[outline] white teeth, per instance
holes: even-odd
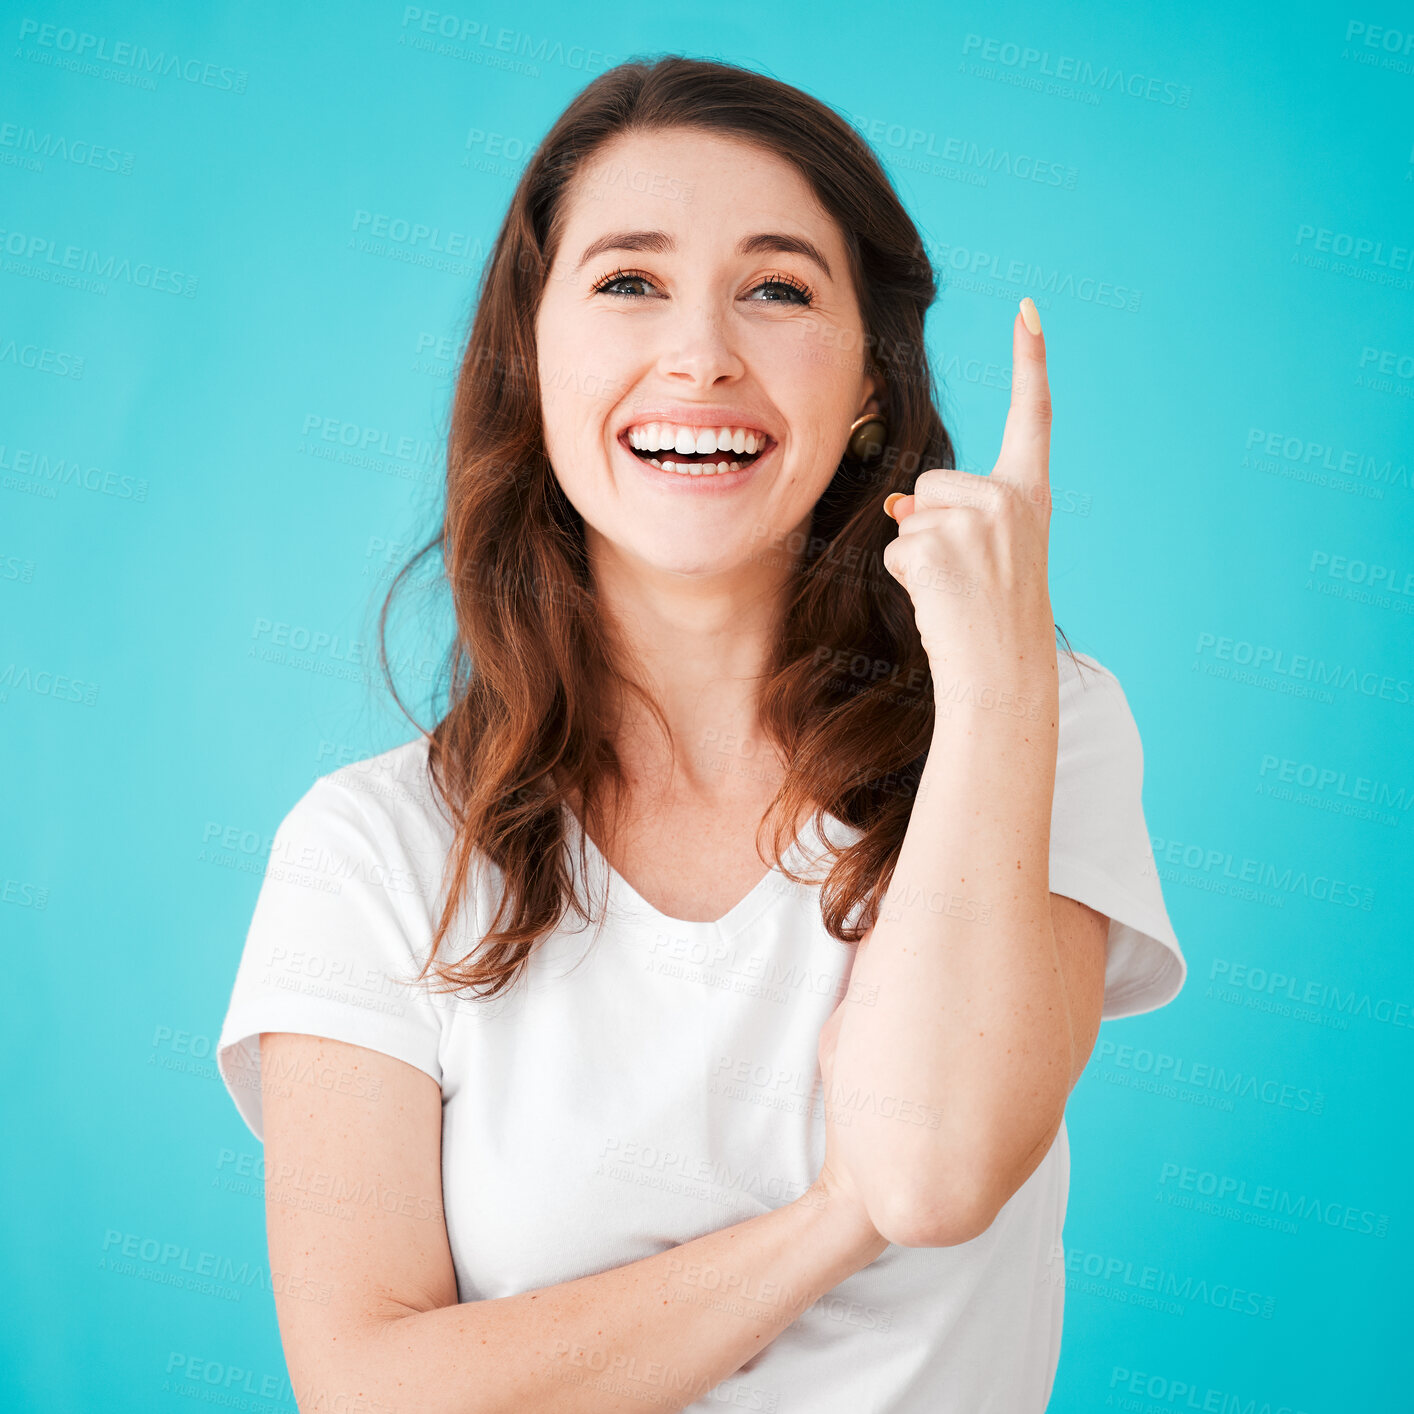
[[[739,454],[758,452],[766,443],[765,435],[742,427],[697,428],[664,423],[647,423],[629,429],[627,439],[633,448],[640,451],[675,451],[684,455],[693,454],[705,455],[715,451],[732,452]]]
[[[670,460],[662,461],[655,457],[650,457],[650,464],[660,469],[681,475],[706,476],[741,470],[743,464],[736,461],[712,463],[677,463]]]

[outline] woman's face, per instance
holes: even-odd
[[[810,512],[837,469],[853,419],[873,407],[874,382],[866,375],[862,323],[841,234],[793,165],[748,142],[684,128],[620,137],[585,162],[566,195],[566,223],[537,316],[538,366],[548,455],[563,490],[585,521],[592,553],[617,553],[667,572],[702,576],[780,560],[781,536],[806,527]]]

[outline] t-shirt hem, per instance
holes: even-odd
[[[256,998],[232,1008],[225,1019],[217,1048],[217,1069],[243,1120],[257,1140],[263,1143],[260,1033],[279,1031],[322,1037],[374,1050],[414,1066],[442,1084],[438,1038],[391,1023],[371,1030],[369,1015],[352,1016],[336,1006],[323,1006],[309,996]]]
[[[1186,981],[1187,966],[1168,917],[1141,902],[1120,883],[1087,864],[1053,856],[1050,869],[1050,891],[1079,901],[1112,919],[1107,952],[1121,945],[1140,966],[1136,973],[1106,987],[1100,1020],[1123,1019],[1158,1009],[1175,999]]]

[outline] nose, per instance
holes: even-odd
[[[721,381],[739,378],[744,371],[744,364],[736,348],[727,323],[713,306],[704,301],[684,310],[665,324],[663,333],[664,347],[658,361],[660,375],[681,383],[707,388]]]

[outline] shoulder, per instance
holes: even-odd
[[[1059,724],[1061,757],[1077,753],[1090,757],[1103,757],[1142,771],[1142,741],[1123,685],[1113,670],[1089,654],[1077,653],[1073,656],[1062,647],[1058,652],[1060,720]]]
[[[1092,790],[1102,784],[1113,792],[1127,794],[1143,785],[1144,751],[1139,729],[1121,681],[1111,669],[1089,654],[1071,654],[1063,648],[1058,651],[1060,712],[1057,775],[1058,794],[1071,783],[1084,779]]]
[[[344,763],[316,780],[311,788],[328,798],[340,797],[357,801],[369,816],[403,824],[433,826],[436,821],[445,820],[445,808],[434,788],[429,772],[428,737],[420,736],[409,742],[368,757]]]
[[[411,742],[365,758],[347,762],[316,778],[283,817],[278,833],[286,852],[300,848],[329,852],[341,858],[392,861],[417,876],[422,887],[437,877],[454,838],[454,827],[428,773],[427,737],[421,736]]]
[[[1114,720],[1121,717],[1132,719],[1125,691],[1119,679],[1111,669],[1089,654],[1070,652],[1062,647],[1057,650],[1059,692],[1062,726],[1069,717],[1072,721]]]
[[[1119,688],[1119,680],[1109,668],[1091,655],[1080,652],[1072,652],[1058,645],[1057,656],[1060,689],[1063,697],[1068,693],[1085,693],[1098,689],[1102,694]]]

